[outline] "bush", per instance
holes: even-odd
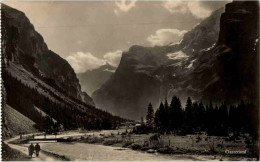
[[[160,148],[159,147],[158,152],[164,154],[169,154],[173,153],[174,150],[170,147],[165,147],[167,148]]]
[[[68,137],[66,140],[66,142],[74,142],[78,139],[76,139],[72,137]]]
[[[131,148],[134,150],[139,150],[143,147],[140,145],[135,143],[131,145]]]
[[[150,147],[145,146],[141,148],[142,151],[146,151],[152,148]]]
[[[131,145],[133,143],[130,141],[126,141],[123,145],[123,147],[127,147]]]
[[[137,127],[136,126],[133,130],[133,133],[138,134],[147,134],[153,131],[148,127],[146,125],[142,125]]]
[[[81,142],[86,143],[101,143],[105,140],[103,138],[99,138],[95,137],[91,138],[92,137],[88,137],[83,139],[82,138]]]
[[[199,135],[196,139],[196,143],[200,142],[202,139]]]
[[[108,146],[118,143],[123,142],[120,140],[115,139],[111,140],[108,140],[103,142],[103,144]]]

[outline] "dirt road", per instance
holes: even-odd
[[[19,137],[20,136],[16,136],[16,137],[9,139],[3,142],[6,144],[13,149],[14,149],[23,153],[26,155],[28,155],[28,149],[27,147],[13,144],[9,143],[11,142],[18,139]],[[62,160],[58,158],[50,155],[48,155],[45,153],[41,151],[40,154],[40,156],[39,157],[35,157],[35,153],[31,159],[33,161],[58,161]]]

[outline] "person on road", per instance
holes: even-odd
[[[39,155],[40,149],[40,145],[37,143],[34,148],[36,152],[36,157],[40,156]]]
[[[28,148],[29,154],[29,156],[33,157],[32,156],[34,152],[34,146],[31,142],[31,144]]]

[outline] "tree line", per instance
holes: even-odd
[[[43,95],[36,87],[31,87],[27,85],[17,78],[14,77],[6,71],[4,70],[3,76],[4,82],[4,86],[6,87],[7,97],[7,104],[14,108],[21,113],[36,123],[36,128],[40,130],[40,131],[51,132],[59,131],[62,128],[66,130],[70,130],[80,128],[89,130],[92,129],[113,129],[117,127],[117,125],[126,120],[117,116],[113,116],[113,115],[105,111],[96,108],[91,106],[83,105],[85,109],[79,109],[76,105],[70,104],[59,99],[54,97],[54,101],[51,97]],[[34,108],[37,107],[49,116],[45,116]],[[55,122],[51,119],[54,119],[58,122]]]
[[[164,134],[169,134],[170,133],[182,135],[189,134],[199,133],[202,131],[206,131],[208,135],[214,135],[225,136],[232,132],[237,134],[242,133],[249,133],[256,137],[257,129],[257,120],[258,122],[257,113],[257,109],[254,104],[245,102],[242,100],[239,104],[233,105],[228,105],[224,102],[219,105],[214,105],[210,101],[207,105],[196,101],[192,102],[191,98],[189,96],[186,102],[185,107],[182,107],[181,101],[178,97],[174,96],[169,104],[166,98],[164,102],[161,102],[159,107],[154,113],[153,107],[150,102],[147,109],[146,124],[142,123],[142,129],[137,129],[142,132],[153,131],[158,132]]]

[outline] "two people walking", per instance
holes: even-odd
[[[39,155],[40,149],[40,145],[38,143],[34,146],[31,142],[31,144],[28,148],[29,154],[29,156],[33,157],[32,156],[35,150],[36,156],[37,158]]]

